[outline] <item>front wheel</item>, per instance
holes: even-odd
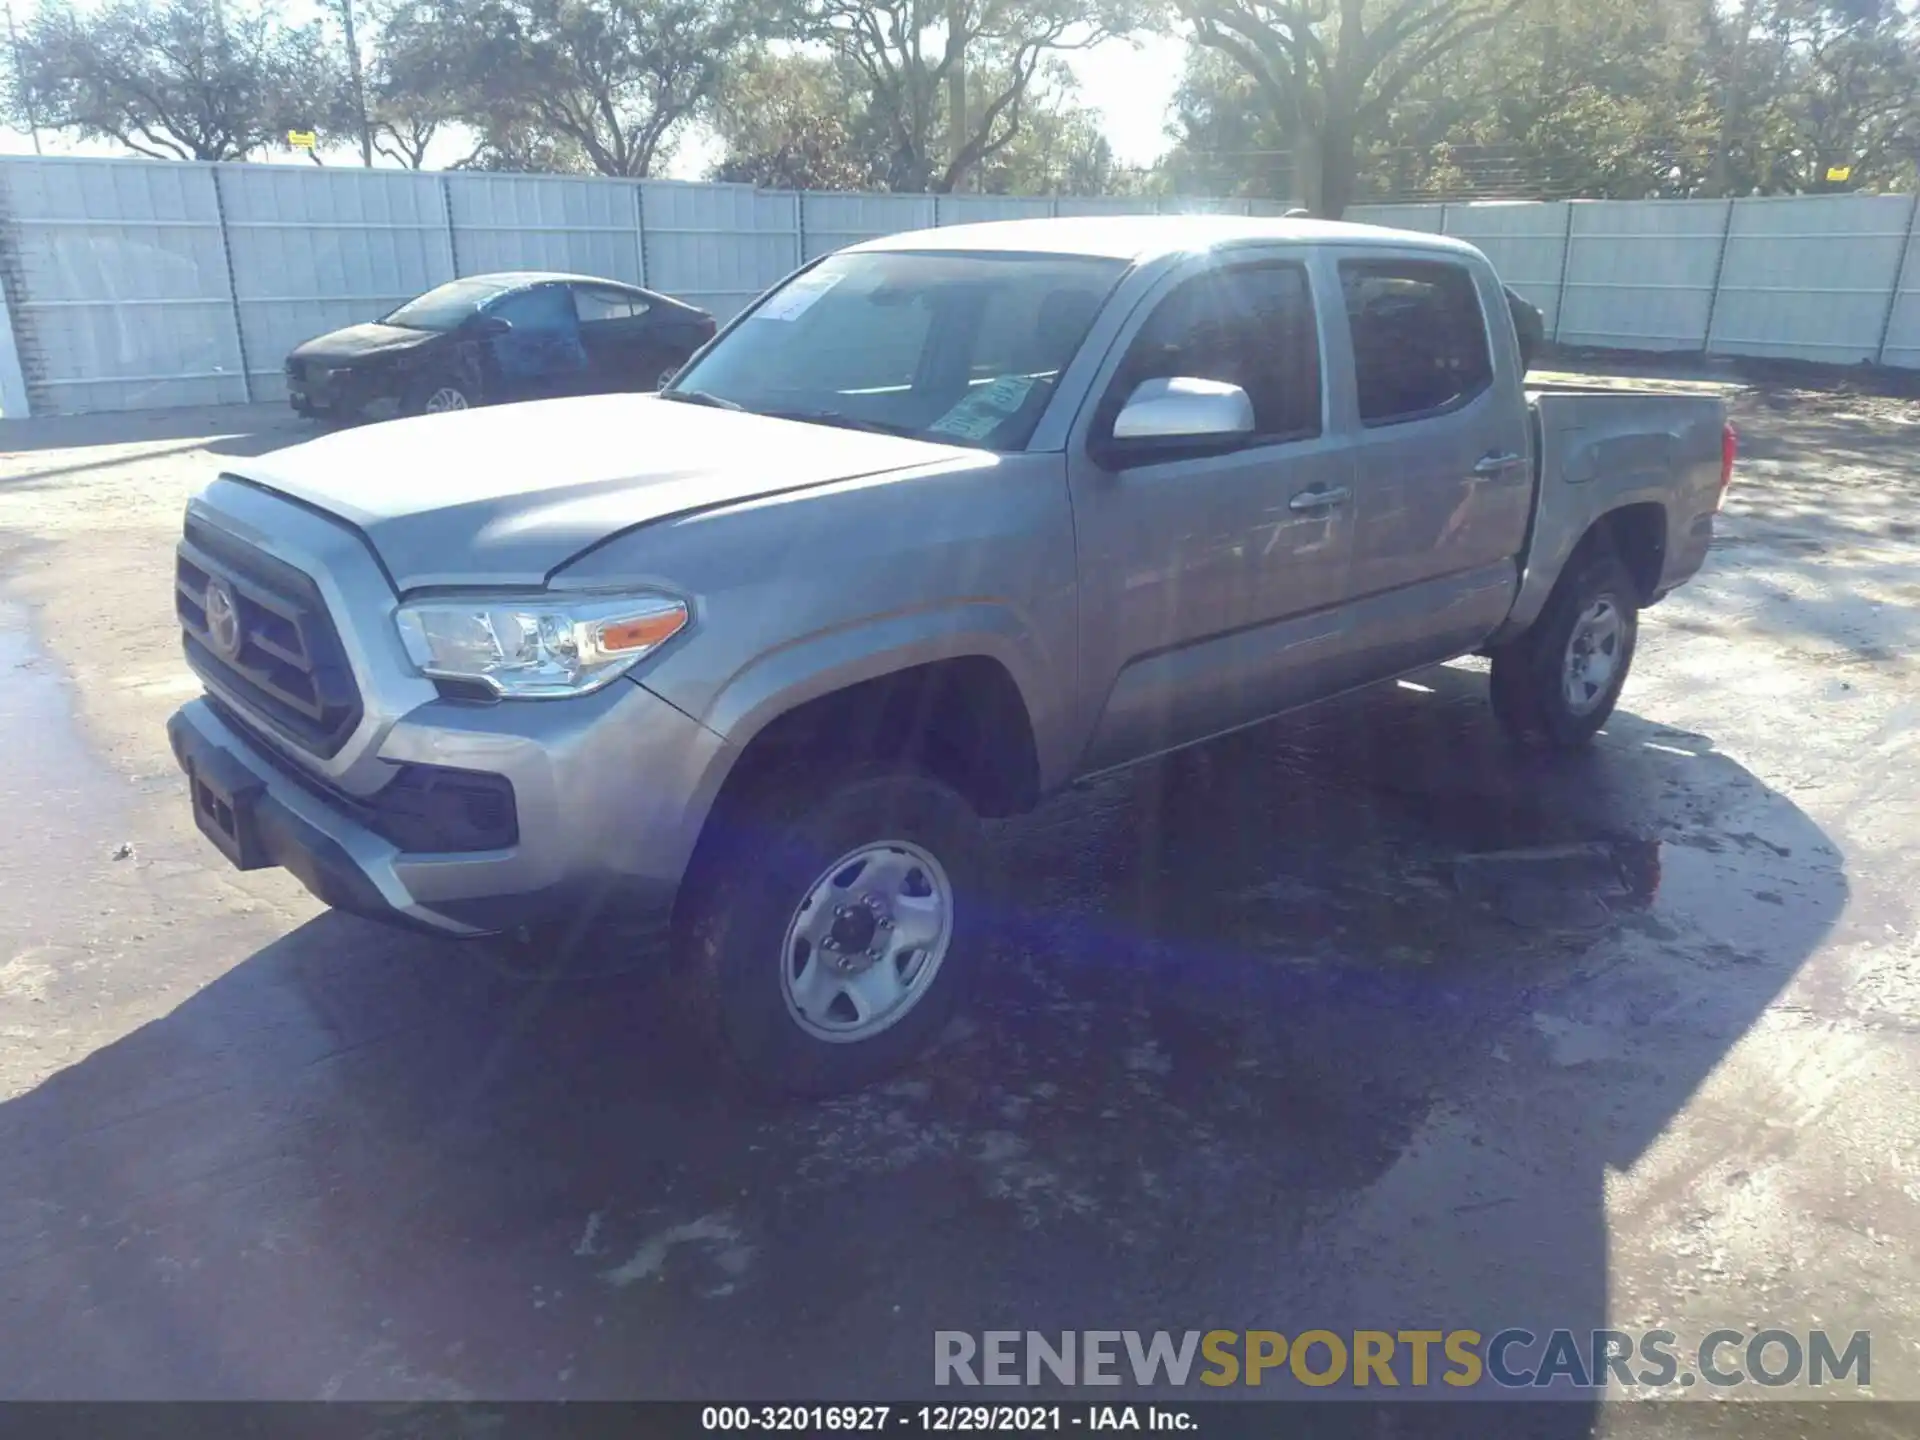
[[[763,1085],[801,1095],[829,1095],[860,1087],[906,1064],[931,1041],[954,1011],[966,968],[984,947],[983,850],[978,818],[963,796],[922,770],[862,765],[823,783],[772,783],[717,813],[715,872],[687,928],[706,1002],[741,1069]]]
[[[1613,712],[1631,666],[1637,638],[1638,594],[1634,579],[1610,548],[1593,547],[1575,555],[1536,621],[1522,636],[1493,650],[1490,693],[1497,719],[1516,738],[1543,741],[1554,748],[1572,750],[1588,744]]]
[[[478,401],[467,382],[448,377],[430,377],[413,387],[405,407],[408,414],[430,414],[463,411],[473,407]]]

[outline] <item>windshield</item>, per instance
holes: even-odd
[[[471,317],[486,303],[513,287],[499,281],[475,278],[453,281],[435,288],[406,303],[384,317],[381,322],[388,325],[425,331],[450,331]]]
[[[1075,354],[1126,262],[1112,259],[1049,255],[916,252],[860,252],[831,256],[773,293],[668,388],[669,392],[762,413],[1000,450],[1016,450],[1026,443],[1061,372]]]

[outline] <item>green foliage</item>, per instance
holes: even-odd
[[[1117,193],[1126,188],[1127,179],[1116,164],[1112,149],[1101,130],[1099,115],[1077,100],[1070,82],[1056,79],[1046,93],[1030,101],[1022,127],[1009,143],[988,158],[975,175],[976,188],[983,193],[1014,195],[1100,195]]]
[[[893,189],[946,191],[960,185],[1014,142],[1025,122],[1045,65],[1057,56],[1144,28],[1157,16],[1157,0],[793,0],[792,33],[835,54],[860,79],[867,118],[884,145],[886,182]],[[954,106],[956,83],[965,95],[962,107]]]
[[[865,189],[881,184],[885,160],[868,126],[858,80],[832,59],[800,54],[758,56],[741,66],[722,88],[714,106],[712,125],[725,150],[711,178],[778,189]]]
[[[471,137],[465,168],[648,176],[692,122],[706,122],[722,144],[714,176],[782,188],[1247,195],[1296,200],[1333,214],[1354,200],[1427,196],[1604,197],[1886,189],[1920,183],[1920,0],[358,0],[366,47],[364,119],[377,157],[417,169],[448,133]],[[4,109],[15,122],[117,141],[143,156],[242,159],[303,128],[357,146],[364,118],[347,63],[345,0],[316,0],[297,24],[271,0],[43,0],[9,66]],[[1162,28],[1176,11],[1192,37],[1168,127],[1171,151],[1144,177],[1117,166],[1097,115],[1081,102],[1064,57],[1098,42]]]
[[[481,167],[538,160],[567,167],[577,160],[604,175],[647,176],[665,153],[675,131],[710,103],[758,18],[742,0],[426,0],[388,26],[381,60],[391,95],[446,96],[484,139],[472,163]]]
[[[1338,216],[1355,197],[1366,141],[1386,124],[1410,87],[1435,65],[1504,24],[1528,0],[1174,0],[1200,43],[1226,54],[1252,82],[1263,113],[1289,137],[1294,188],[1301,203],[1324,215]]]
[[[1874,188],[1912,184],[1920,142],[1920,42],[1913,9],[1890,0],[1307,0],[1180,0],[1197,22],[1165,167],[1178,191],[1306,196],[1331,212],[1347,199],[1460,195],[1629,197]],[[1425,18],[1428,28],[1409,37],[1403,22]]]
[[[317,24],[288,25],[275,10],[222,4],[220,0],[114,0],[98,9],[80,11],[59,0],[41,8],[22,34],[11,103],[17,117],[88,138],[115,140],[141,156],[197,160],[238,160],[279,140],[285,130],[323,126],[337,110],[344,77]]]

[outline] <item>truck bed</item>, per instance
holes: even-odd
[[[1661,592],[1691,575],[1704,557],[1713,513],[1717,505],[1726,407],[1720,388],[1548,381],[1526,387],[1531,416],[1535,483],[1534,508],[1517,599],[1503,636],[1524,628],[1536,618],[1573,548],[1599,516],[1629,506],[1659,507],[1665,519],[1664,567],[1656,589]]]

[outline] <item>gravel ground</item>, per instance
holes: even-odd
[[[170,551],[185,498],[223,462],[301,438],[277,410],[231,409],[0,424],[0,803],[12,817],[0,854],[0,1394],[15,1397],[703,1397],[928,1395],[935,1329],[1669,1328],[1690,1344],[1715,1328],[1872,1331],[1874,1397],[1920,1399],[1920,1147],[1916,1141],[1920,760],[1920,402],[1726,384],[1744,434],[1744,465],[1706,574],[1646,617],[1636,677],[1593,757],[1557,765],[1508,752],[1484,709],[1484,675],[1462,664],[1067,794],[996,836],[1017,880],[976,1005],[929,1061],[886,1087],[822,1105],[773,1105],[744,1094],[683,1036],[663,987],[647,974],[554,981],[495,948],[447,946],[323,912],[285,875],[233,873],[193,831],[162,725],[193,685],[170,622]],[[1551,866],[1471,857],[1570,846]],[[1586,1433],[1594,1417],[1572,1404],[1551,1433]]]

